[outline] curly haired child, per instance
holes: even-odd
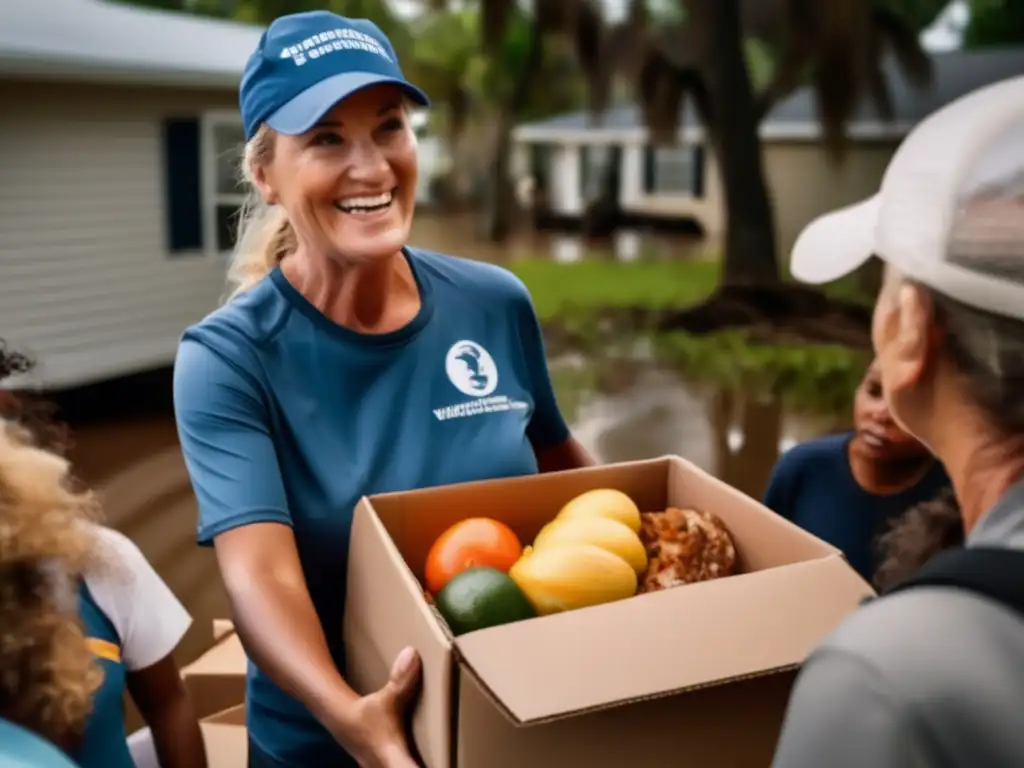
[[[64,430],[51,419],[52,413],[46,405],[27,398],[8,397],[0,404],[21,426],[9,426],[10,459],[5,466],[4,451],[0,446],[0,500],[5,486],[18,487],[19,509],[32,519],[41,536],[65,535],[66,547],[50,560],[60,567],[40,569],[44,582],[37,590],[43,595],[64,595],[63,610],[72,617],[75,634],[69,644],[80,657],[83,638],[78,626],[84,627],[86,653],[103,675],[99,687],[90,672],[88,687],[79,689],[83,704],[65,718],[64,726],[72,721],[80,737],[67,745],[68,753],[81,768],[135,768],[124,730],[124,694],[128,691],[149,727],[157,759],[164,768],[206,768],[206,756],[199,725],[172,653],[191,623],[191,617],[136,545],[119,531],[97,524],[93,496],[71,490],[67,481],[68,465],[60,455],[66,446]],[[0,374],[26,370],[31,366],[25,358],[7,354],[6,371],[0,366]],[[46,579],[62,579],[59,591],[47,588]]]
[[[95,539],[84,524],[96,519],[97,506],[91,494],[74,490],[69,481],[68,463],[58,455],[39,446],[32,431],[11,418],[9,402],[0,412],[0,628],[0,717],[28,729],[57,744],[68,747],[82,729],[91,709],[92,698],[103,678],[86,643],[75,609],[75,582],[86,569],[97,567]],[[28,369],[31,363],[0,344],[0,379]]]

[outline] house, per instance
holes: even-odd
[[[614,107],[594,120],[584,111],[517,126],[513,135],[518,154],[517,169],[535,176],[554,217],[571,223],[579,219],[598,193],[609,162],[618,166],[617,198],[625,220],[649,225],[689,223],[713,240],[723,233],[725,224],[721,182],[714,156],[706,146],[701,127],[690,105],[683,107],[677,145],[651,147],[635,106]],[[765,177],[772,193],[781,249],[785,254],[804,225],[824,211],[859,200],[875,192],[894,149],[914,124],[935,109],[984,84],[1024,73],[1024,49],[995,49],[935,54],[935,83],[928,92],[916,91],[889,65],[895,113],[893,122],[881,122],[869,105],[863,105],[849,127],[851,142],[846,162],[839,166],[829,162],[824,151],[812,93],[804,89],[778,105],[761,125]]]
[[[39,361],[30,380],[12,383],[60,390],[172,364],[181,331],[216,307],[225,289],[226,254],[232,246],[234,217],[244,197],[236,183],[243,132],[237,108],[237,88],[244,64],[263,32],[261,27],[97,0],[0,0],[0,338]],[[418,135],[424,135],[426,115],[413,116]],[[424,196],[430,169],[421,169]]]
[[[30,384],[58,390],[170,364],[183,328],[214,309],[224,289],[225,261],[221,253],[230,246],[230,219],[241,202],[234,163],[243,133],[236,106],[240,72],[263,31],[258,27],[93,0],[35,0],[0,3],[0,212],[0,337],[39,360]]]

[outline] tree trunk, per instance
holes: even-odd
[[[541,30],[534,21],[531,32],[529,46],[521,71],[517,73],[513,91],[508,102],[499,114],[494,147],[494,159],[490,167],[485,224],[485,237],[492,242],[503,242],[512,231],[513,219],[517,209],[510,173],[511,131],[516,117],[522,113],[529,97],[534,78],[541,65],[543,53],[543,42]]]
[[[773,213],[764,173],[754,94],[744,54],[738,0],[700,0],[700,10],[708,30],[707,62],[705,76],[711,99],[711,133],[725,198],[726,232],[720,287],[745,286],[774,286],[780,282]]]
[[[494,158],[488,173],[487,193],[485,205],[484,238],[492,242],[504,242],[512,232],[514,218],[517,208],[510,172],[511,138],[512,118],[508,111],[503,109],[496,120],[496,135],[494,141]]]

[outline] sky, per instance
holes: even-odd
[[[959,49],[962,39],[962,31],[970,18],[967,0],[951,0],[950,4],[931,27],[922,33],[922,42],[927,51],[940,52]],[[396,13],[404,17],[414,16],[422,10],[424,4],[423,0],[389,0]],[[627,7],[627,0],[600,0],[609,19],[614,20],[622,17]]]

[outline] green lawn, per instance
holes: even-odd
[[[702,301],[713,291],[718,282],[719,264],[712,260],[662,261],[645,260],[622,262],[589,259],[565,264],[548,259],[537,258],[514,261],[507,267],[523,280],[531,292],[538,316],[544,322],[555,320],[567,312],[575,313],[609,308],[640,307],[654,309],[666,307],[682,307]],[[852,281],[839,281],[826,287],[826,292],[838,298],[861,302],[869,301]]]

